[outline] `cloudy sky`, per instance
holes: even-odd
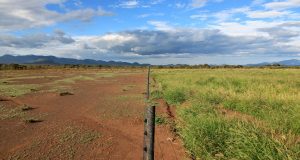
[[[32,0],[0,0],[0,55],[8,54],[19,55],[35,54],[82,59],[121,60],[120,61],[160,64],[180,63],[193,64],[240,64],[255,63],[267,61],[271,62],[288,59],[300,59],[300,0],[165,0]]]

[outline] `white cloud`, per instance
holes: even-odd
[[[7,0],[0,0],[0,31],[5,31],[22,29],[29,28],[44,26],[52,25],[58,22],[72,20],[77,19],[82,21],[86,21],[90,20],[93,16],[104,16],[111,15],[113,13],[107,12],[100,8],[96,9],[89,9],[91,8],[68,11],[64,13],[59,13],[55,11],[48,10],[46,7],[47,4],[54,4],[61,5],[66,0],[29,0],[25,1],[21,0],[13,0],[15,1]]]
[[[136,0],[128,0],[130,1],[121,2],[118,6],[122,8],[135,8],[139,6],[139,2]]]
[[[148,21],[148,25],[149,24],[155,27],[156,30],[163,30],[170,31],[174,30],[174,27],[168,24],[167,22],[163,21]]]
[[[268,36],[268,34],[264,33],[263,33],[257,29],[272,27],[274,27],[282,24],[285,22],[267,22],[260,20],[256,20],[258,21],[245,21],[241,23],[237,22],[224,22],[213,25],[210,27],[221,30],[224,33],[231,36]]]
[[[35,34],[23,36],[19,36],[8,34],[0,34],[0,46],[1,54],[9,53],[20,54],[49,54],[66,57],[78,57],[104,59],[129,59],[134,60],[139,59],[186,58],[186,59],[201,56],[238,56],[242,57],[253,56],[273,56],[284,55],[299,56],[300,48],[300,24],[299,22],[300,16],[291,9],[290,3],[297,5],[295,0],[283,1],[279,1],[267,3],[263,0],[256,0],[253,5],[261,5],[266,8],[258,9],[251,6],[230,9],[217,12],[201,11],[189,16],[191,19],[204,21],[209,20],[210,22],[206,29],[179,27],[176,27],[165,21],[148,21],[144,29],[110,33],[102,35],[70,37],[61,31],[57,31],[51,34]],[[29,0],[31,1],[16,0],[13,2],[6,0],[0,0],[0,31],[13,30],[52,25],[58,22],[66,21],[75,19],[83,21],[88,21],[95,16],[111,15],[111,13],[105,11],[100,8],[94,9],[89,8],[70,11],[65,9],[63,13],[48,10],[44,7],[48,4],[54,4],[61,5],[65,0]],[[199,8],[203,7],[210,2],[221,2],[221,0],[194,0],[183,3],[174,3],[171,7],[184,8]],[[146,2],[134,0],[129,0],[121,3],[116,7],[128,8],[145,7],[148,5],[154,5],[164,2],[161,0],[157,0]],[[152,16],[161,16],[165,13],[156,13],[141,14],[138,18],[144,18]],[[150,26],[155,29],[149,30]],[[20,5],[13,5],[16,3]]]
[[[242,14],[246,13],[250,11],[250,8],[248,7],[242,7],[240,8],[235,8],[227,10],[225,10],[211,14],[209,15],[212,17],[216,18],[218,23],[221,22],[229,21],[237,14]]]
[[[208,19],[210,17],[206,14],[197,14],[195,15],[191,15],[190,18],[193,19],[198,19],[203,21]]]
[[[114,5],[111,5],[111,7],[116,8],[118,8],[131,9],[136,8],[149,8],[154,5],[158,5],[164,2],[166,0],[151,0],[147,1],[131,0],[123,0],[125,1],[120,1],[120,2]]]
[[[208,12],[210,11],[204,12],[200,12],[199,14],[195,14],[190,16],[191,19],[199,19],[203,20],[210,19],[210,21],[214,21],[214,23],[221,23],[226,22],[243,21],[248,20],[242,17],[245,16],[249,19],[271,19],[273,21],[278,21],[279,18],[284,19],[287,21],[292,20],[299,20],[300,18],[300,14],[290,10],[280,10],[260,9],[254,9],[251,7],[241,7],[239,8],[234,8],[226,10],[224,10],[216,12]]]
[[[269,9],[275,9],[280,10],[292,8],[296,8],[300,7],[300,0],[284,0],[282,1],[277,1],[266,3],[264,6]]]
[[[287,16],[291,14],[291,12],[287,11],[279,11],[273,10],[267,11],[262,10],[258,11],[250,11],[246,12],[247,16],[250,18],[271,18],[282,17]]]
[[[242,57],[253,56],[296,56],[300,53],[299,40],[300,42],[299,31],[300,25],[296,22],[291,25],[284,23],[278,22],[271,25],[261,21],[249,21],[244,24],[232,23],[223,23],[213,29],[179,28],[168,25],[164,22],[152,21],[148,23],[158,26],[157,30],[138,30],[110,33],[97,36],[86,36],[68,37],[64,32],[58,31],[50,35],[40,34],[21,37],[10,35],[4,35],[0,36],[0,50],[15,54],[49,54],[66,57],[80,57],[102,59],[104,58],[117,60],[118,59],[129,59],[134,60],[146,58],[160,58],[164,57],[191,58],[199,56],[238,56]]]
[[[265,3],[266,0],[253,0],[251,4],[252,5],[260,5],[264,3]]]

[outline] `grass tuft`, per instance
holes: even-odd
[[[167,117],[166,119],[165,117],[158,115],[156,115],[155,118],[155,124],[160,125],[164,125],[168,123]]]

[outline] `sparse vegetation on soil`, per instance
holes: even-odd
[[[50,69],[42,69],[38,70],[8,70],[0,71],[0,82],[6,82],[0,84],[0,159],[20,159],[29,160],[52,159],[64,159],[68,160],[95,159],[134,160],[142,159],[143,139],[143,117],[145,104],[145,89],[146,73],[144,69]],[[155,155],[156,159],[174,159],[184,157],[184,151],[181,143],[167,141],[172,135],[164,125],[158,125],[156,135],[156,148]],[[158,118],[157,122],[162,124],[165,123],[164,118]],[[173,152],[176,151],[176,155],[166,153]],[[73,96],[63,96],[71,94]]]
[[[15,85],[11,84],[6,84],[0,83],[0,94],[3,94],[8,96],[15,97],[19,96],[32,92],[33,89],[37,90],[36,89],[40,86],[38,85],[34,85],[30,84],[32,85],[26,84],[27,85],[19,84]]]

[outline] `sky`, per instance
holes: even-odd
[[[156,64],[245,64],[264,62],[272,62],[290,59],[300,59],[300,0],[25,0],[0,0],[0,56],[5,54],[18,55],[51,55],[59,57],[82,59],[110,60]]]

